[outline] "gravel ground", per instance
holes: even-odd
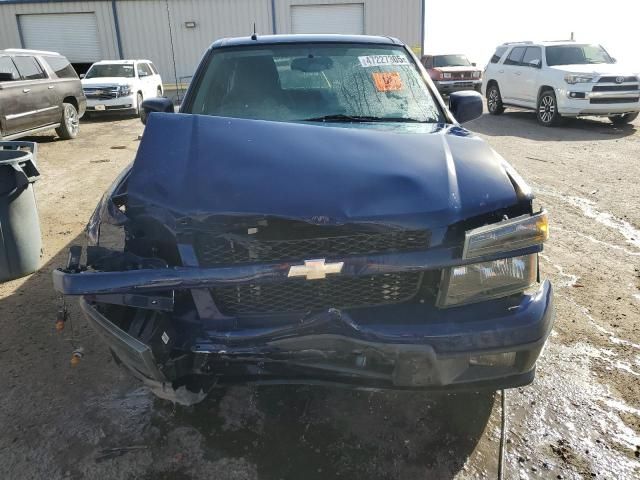
[[[45,247],[45,267],[30,277],[0,286],[0,479],[110,478],[322,479],[327,478],[496,478],[500,417],[499,397],[431,396],[423,394],[366,392],[312,387],[236,387],[217,392],[196,407],[179,407],[155,398],[120,369],[72,304],[72,320],[60,335],[53,326],[58,303],[50,283],[50,271],[65,262],[67,245],[79,242],[84,225],[105,188],[134,155],[143,126],[136,119],[113,119],[83,123],[80,138],[67,143],[48,136],[33,137],[40,143],[39,166],[43,174],[37,190]],[[500,117],[484,116],[469,125],[517,168],[536,190],[539,203],[550,211],[553,235],[541,259],[542,271],[556,286],[557,323],[543,356],[533,386],[507,391],[508,428],[506,478],[639,478],[640,469],[640,336],[637,328],[640,314],[640,122],[622,129],[600,120],[580,120],[552,130],[537,126],[531,113],[511,111]],[[71,353],[79,346],[86,352],[78,367],[70,366]]]

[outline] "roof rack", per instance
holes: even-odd
[[[551,40],[545,40],[545,42],[552,43],[570,42],[574,42],[575,44],[575,39],[571,38],[569,39]]]
[[[522,44],[533,44],[533,41],[515,41],[513,42],[504,42],[503,45],[507,45]]]

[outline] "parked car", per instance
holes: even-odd
[[[520,42],[503,44],[497,48],[484,72],[483,91],[486,96],[489,112],[495,115],[502,114],[507,106],[535,109],[539,124],[546,126],[558,125],[564,117],[593,116],[606,116],[615,124],[626,124],[636,119],[640,110],[640,70],[621,66],[599,45],[577,43],[573,41],[556,42]]]
[[[148,60],[105,60],[93,64],[82,79],[82,84],[87,100],[87,110],[90,114],[107,112],[112,113],[132,113],[137,115],[144,116],[144,111],[141,107],[142,101],[149,98],[159,97],[163,96],[163,86],[161,77],[153,63]]]
[[[482,72],[480,68],[477,68],[475,63],[471,63],[465,55],[461,54],[444,54],[442,55],[427,55],[422,57],[422,62],[432,80],[433,80],[439,92],[443,94],[464,90],[475,90],[480,92],[482,83]]]
[[[0,139],[10,140],[54,129],[59,137],[66,140],[75,138],[79,132],[79,120],[85,112],[86,100],[77,74],[67,59],[58,53],[53,52],[17,49],[0,50]]]
[[[534,378],[535,364],[553,324],[552,287],[548,281],[539,284],[538,257],[548,232],[547,213],[534,210],[532,190],[503,158],[459,123],[481,116],[483,100],[478,92],[452,93],[448,110],[408,47],[388,37],[287,35],[217,40],[205,54],[178,114],[168,98],[147,99],[142,106],[151,113],[135,160],[108,189],[88,224],[87,265],[81,265],[82,248],[74,246],[67,266],[52,273],[56,291],[80,297],[83,312],[121,362],[162,397],[185,403],[197,402],[213,386],[237,382],[336,383],[358,387],[412,389],[501,389],[529,384]]]

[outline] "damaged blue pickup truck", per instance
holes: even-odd
[[[452,93],[448,109],[414,55],[398,40],[378,36],[257,36],[217,41],[206,51],[178,114],[168,99],[148,99],[143,106],[151,113],[135,160],[104,195],[87,227],[88,247],[72,247],[67,266],[52,273],[56,290],[64,295],[79,296],[82,310],[118,360],[162,397],[186,404],[198,402],[214,387],[240,382],[338,384],[360,388],[493,390],[524,385],[533,381],[536,361],[553,326],[553,297],[551,283],[539,280],[538,257],[549,234],[546,211],[534,211],[532,191],[511,166],[482,140],[459,125],[482,113],[482,100],[476,92]]]

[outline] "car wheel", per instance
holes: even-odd
[[[620,115],[610,116],[609,119],[614,125],[622,125],[627,124],[632,122],[637,118],[638,118],[639,113],[637,111],[636,113],[632,113]]]
[[[68,140],[76,138],[79,132],[79,116],[75,106],[69,103],[63,103],[63,115],[60,126],[55,131],[60,138],[64,140]]]
[[[547,127],[556,126],[560,124],[561,120],[561,116],[558,111],[556,97],[554,91],[549,89],[541,93],[538,100],[537,111],[537,115],[538,123]]]
[[[505,110],[502,100],[499,88],[497,84],[491,84],[487,89],[487,95],[486,93],[487,102],[487,106],[490,114],[497,115],[502,114]]]
[[[157,92],[156,96],[158,97],[162,97],[163,93],[162,94],[162,89],[163,88],[159,87],[157,88]]]
[[[143,123],[145,123],[146,119],[146,113],[144,109],[145,108],[142,108],[143,97],[141,93],[137,93],[137,115],[139,116]]]

